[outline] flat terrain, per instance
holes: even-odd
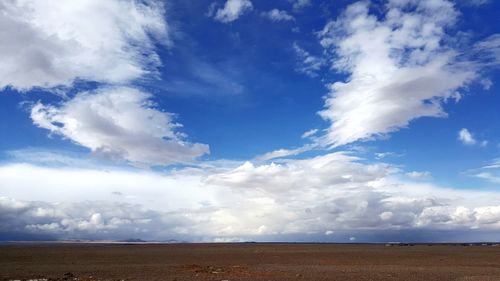
[[[413,246],[355,245],[310,244],[190,244],[144,245],[84,244],[0,245],[0,280],[24,280],[44,278],[48,280],[201,280],[315,280],[426,280],[500,280],[500,247],[476,246],[417,245]]]

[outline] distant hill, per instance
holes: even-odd
[[[141,239],[137,239],[131,238],[132,239],[121,240],[117,242],[132,243],[147,243],[147,241]]]

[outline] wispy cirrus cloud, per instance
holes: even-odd
[[[461,2],[467,5],[476,6],[482,6],[490,3],[492,1],[488,0],[462,0]]]
[[[194,96],[199,97],[214,97],[219,98],[222,96],[242,96],[246,93],[247,89],[242,81],[240,73],[241,71],[234,62],[215,63],[196,59],[194,55],[190,54],[183,64],[184,69],[175,73],[170,73],[163,79],[162,83],[155,84],[153,87],[158,87],[158,89],[164,90],[170,94],[180,97],[189,98]]]
[[[313,55],[309,52],[300,47],[295,41],[293,45],[293,50],[294,50],[298,58],[297,66],[296,71],[303,73],[311,77],[317,77],[320,70],[326,65],[326,60],[322,57]]]
[[[500,66],[500,34],[494,34],[480,41],[475,44],[473,49],[478,55],[482,61],[483,66],[496,67]]]
[[[464,173],[468,175],[482,180],[494,185],[500,184],[500,159],[494,159],[487,164],[479,168],[474,169],[470,169]]]
[[[306,144],[301,147],[293,149],[280,149],[265,153],[256,157],[256,160],[263,161],[271,160],[274,159],[287,157],[291,156],[295,156],[311,150],[312,150],[318,146],[314,144]]]

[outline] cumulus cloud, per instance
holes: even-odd
[[[317,77],[319,72],[326,62],[322,57],[315,56],[311,54],[307,51],[302,48],[295,42],[293,45],[293,48],[299,60],[298,65],[296,71],[303,73],[311,77]]]
[[[278,191],[300,192],[302,188],[317,188],[322,189],[329,185],[338,185],[375,180],[388,174],[389,167],[383,164],[377,165],[363,165],[355,162],[358,158],[339,152],[313,158],[300,160],[292,160],[284,164],[280,164],[272,163],[267,165],[255,166],[251,163],[247,162],[232,171],[220,174],[210,176],[207,181],[211,183],[243,188],[261,189],[267,192]]]
[[[457,91],[472,81],[477,75],[474,67],[467,63],[457,61],[457,51],[443,43],[447,29],[455,23],[458,13],[450,1],[441,0],[405,1],[387,1],[385,15],[380,18],[369,13],[369,2],[358,2],[351,5],[334,21],[329,22],[319,34],[322,46],[332,55],[332,67],[338,71],[348,74],[347,81],[329,84],[330,92],[326,98],[325,107],[319,114],[332,124],[322,140],[323,144],[333,146],[343,145],[359,140],[368,140],[407,127],[412,120],[422,117],[446,117],[441,105],[451,99],[457,99],[461,96]]]
[[[500,199],[498,194],[478,193],[441,188],[430,185],[408,183],[394,180],[391,175],[396,171],[395,167],[380,163],[368,165],[360,163],[358,158],[341,153],[333,153],[328,155],[302,160],[292,160],[279,164],[271,164],[256,166],[248,162],[228,172],[208,176],[208,183],[230,187],[247,195],[255,193],[272,198],[280,207],[287,206],[285,215],[290,218],[282,229],[286,231],[310,231],[307,233],[325,233],[331,229],[342,230],[377,229],[409,229],[428,228],[432,229],[495,228],[500,227],[499,214],[496,210]],[[486,216],[491,217],[491,220],[482,220]]]
[[[262,12],[261,15],[266,18],[267,18],[272,21],[276,22],[283,21],[293,21],[296,19],[291,15],[289,14],[285,11],[283,10],[273,9],[271,10],[266,12]]]
[[[137,89],[126,87],[108,87],[89,92],[80,93],[72,99],[57,106],[38,103],[33,106],[31,112],[31,118],[38,127],[46,129],[52,133],[68,139],[97,153],[113,159],[124,160],[140,165],[165,165],[175,163],[188,163],[193,161],[198,157],[209,152],[208,145],[187,142],[184,135],[177,130],[183,125],[175,122],[172,114],[156,109],[151,99],[151,95]]]
[[[469,131],[468,129],[464,128],[462,128],[458,133],[458,138],[463,144],[468,145],[473,145],[477,143],[476,139],[473,136]]]
[[[223,23],[227,23],[232,22],[236,20],[246,12],[252,10],[253,8],[252,2],[249,0],[227,0],[223,8],[220,8],[215,11],[215,6],[211,6],[209,13],[210,16],[214,15],[214,19]]]
[[[481,141],[477,140],[471,132],[466,128],[462,128],[458,133],[458,139],[462,144],[467,145],[475,145],[477,144],[483,147],[485,147],[487,146],[489,142],[486,140]]]
[[[397,168],[383,163],[367,163],[342,151],[312,158],[259,165],[248,162],[235,167],[219,167],[212,169],[200,169],[186,168],[163,174],[151,172],[116,169],[64,168],[41,167],[29,164],[10,164],[0,166],[0,181],[2,188],[0,195],[0,233],[9,232],[50,235],[62,239],[71,237],[109,239],[120,239],[133,237],[161,240],[173,238],[212,241],[219,239],[264,240],[271,235],[282,241],[287,235],[318,235],[334,239],[341,233],[356,233],[356,237],[366,237],[367,233],[395,231],[444,230],[453,231],[454,240],[461,236],[464,230],[492,231],[500,229],[500,194],[496,192],[454,190],[417,182],[406,182],[399,179]],[[428,238],[434,241],[444,239],[440,236]],[[115,194],[119,189],[120,197]]]
[[[0,233],[13,232],[30,234],[35,237],[40,236],[89,239],[123,239],[139,237],[151,238],[164,237],[179,237],[171,228],[174,224],[178,228],[186,223],[181,214],[167,214],[155,211],[149,210],[143,206],[132,204],[90,201],[73,203],[58,203],[34,201],[21,201],[6,197],[0,197],[1,222]],[[168,222],[164,220],[167,216]]]
[[[10,86],[18,90],[25,91],[35,87],[49,88],[59,86],[71,86],[74,80],[79,79],[110,83],[123,83],[155,72],[161,61],[155,51],[155,43],[169,44],[168,26],[164,18],[164,10],[161,2],[150,0],[143,1],[131,0],[116,0],[104,1],[94,0],[71,2],[60,0],[51,1],[21,0],[8,0],[0,3],[0,23],[2,27],[0,53],[0,89]]]

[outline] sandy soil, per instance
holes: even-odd
[[[419,245],[415,246],[353,245],[309,244],[183,244],[161,245],[101,245],[77,244],[9,245],[0,246],[0,280],[80,280],[84,281],[97,280],[164,280],[168,281],[199,280],[270,280],[274,281],[299,280],[360,280],[420,280],[424,281],[437,280],[461,280],[465,281],[500,280],[500,247],[476,246],[433,246]]]

